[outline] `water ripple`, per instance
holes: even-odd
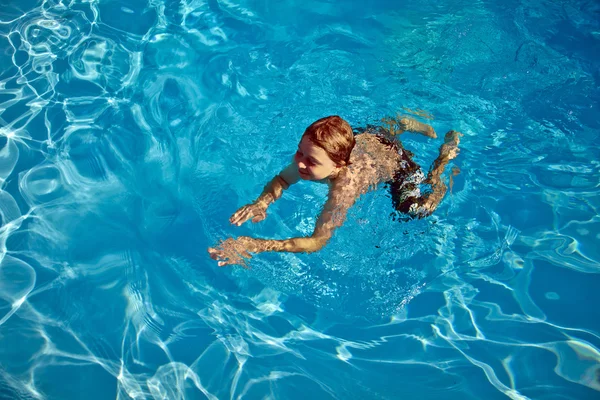
[[[26,1],[4,3],[0,13],[0,398],[101,398],[359,398],[592,398],[600,389],[600,317],[595,307],[600,280],[598,128],[598,6],[593,2],[426,3],[418,1],[403,9],[382,0],[367,4],[303,2],[278,3],[220,0]],[[282,238],[310,234],[327,188],[300,184],[275,204],[267,222],[234,230],[226,221],[231,212],[257,196],[265,180],[288,162],[303,128],[323,114],[340,114],[358,127],[400,112],[427,119],[436,130],[457,129],[465,135],[447,198],[431,218],[401,224],[391,217],[390,199],[385,189],[361,198],[326,249],[316,254],[262,254],[252,259],[252,269],[219,269],[207,258],[205,248],[232,234]],[[427,167],[437,154],[438,142],[402,136],[420,164]]]

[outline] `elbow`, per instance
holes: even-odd
[[[331,236],[319,236],[315,237],[311,237],[310,239],[310,243],[308,247],[305,251],[307,252],[305,253],[312,253],[320,250],[324,247],[325,247],[329,240]]]
[[[286,243],[282,251],[292,252],[296,252],[311,253],[318,251],[324,247],[327,243],[327,239],[314,237],[307,237],[301,238],[293,239]]]
[[[320,250],[326,245],[329,240],[331,236],[312,236],[308,237],[292,239],[286,242],[282,250],[288,252],[297,252],[312,253]]]

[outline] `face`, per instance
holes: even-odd
[[[319,180],[324,179],[330,176],[339,169],[339,168],[322,148],[317,146],[306,137],[301,140],[294,158],[294,160],[298,168],[301,178],[305,180]]]

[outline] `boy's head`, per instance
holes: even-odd
[[[318,120],[311,124],[305,131],[303,135],[296,154],[294,158],[298,166],[302,178],[310,180],[320,180],[328,177],[341,168],[350,164],[350,156],[355,143],[354,135],[350,126],[347,122],[338,116],[330,116]]]

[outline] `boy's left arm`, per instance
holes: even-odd
[[[324,247],[332,236],[334,230],[344,223],[348,210],[356,200],[354,194],[339,185],[333,185],[328,199],[317,221],[313,234],[308,237],[301,237],[282,240],[259,239],[243,236],[236,239],[231,238],[224,241],[219,245],[220,249],[210,249],[211,257],[219,261],[218,265],[222,266],[230,264],[243,264],[243,258],[250,258],[250,253],[259,253],[268,251],[283,252],[315,252]]]

